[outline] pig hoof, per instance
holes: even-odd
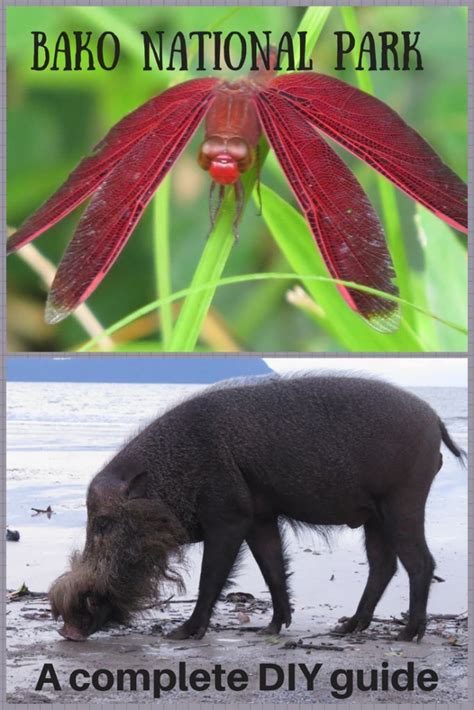
[[[332,633],[339,635],[344,635],[354,633],[361,632],[367,629],[371,622],[371,618],[363,617],[353,617],[349,618],[345,618],[342,623],[337,626],[333,629]]]
[[[258,636],[259,635],[279,635],[281,628],[281,624],[275,622],[271,622],[271,623],[257,631]]]
[[[349,618],[342,623],[338,625],[332,629],[332,633],[338,635],[345,635],[351,633],[356,630],[357,624],[357,619]]]
[[[192,634],[185,625],[183,625],[166,634],[166,638],[172,640],[182,640],[190,638]]]
[[[366,630],[370,624],[371,623],[371,619],[360,619],[357,623],[356,628],[355,626],[354,632],[361,632]]]
[[[206,632],[207,627],[201,627],[194,631],[187,624],[183,624],[166,635],[166,638],[172,640],[177,640],[194,639],[199,640],[203,638]]]
[[[413,632],[412,632],[407,629],[402,629],[397,636],[397,640],[402,641],[404,641],[411,642],[414,636]]]
[[[408,627],[404,627],[397,636],[397,640],[402,641],[411,642],[416,635],[418,643],[420,642],[424,634],[425,629],[418,631]]]
[[[206,632],[207,628],[208,627],[200,627],[193,635],[192,633],[192,638],[196,639],[197,640],[201,640],[204,636]]]

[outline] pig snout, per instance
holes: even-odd
[[[68,640],[78,642],[87,641],[87,635],[84,635],[80,630],[73,626],[69,624],[65,623],[62,628],[57,631],[61,636]]]

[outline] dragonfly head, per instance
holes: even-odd
[[[218,136],[213,136],[206,139],[202,145],[199,154],[198,161],[202,168],[208,171],[213,180],[217,183],[222,185],[235,184],[239,179],[242,173],[247,171],[252,165],[254,161],[254,157],[253,153],[245,141],[236,137],[225,139]]]

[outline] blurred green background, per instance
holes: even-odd
[[[276,35],[297,29],[305,9],[282,7],[222,8],[111,7],[8,7],[7,12],[8,99],[8,225],[17,228],[62,182],[75,166],[121,117],[184,76],[142,71],[141,30],[164,30],[168,37],[179,31],[218,29],[224,31],[272,30]],[[375,95],[391,106],[430,143],[441,156],[464,180],[467,172],[467,14],[465,8],[417,7],[356,8],[360,32],[419,30],[424,71],[370,72]],[[368,325],[358,347],[351,346],[327,324],[338,313],[321,315],[291,302],[286,293],[299,282],[284,280],[246,283],[218,288],[196,349],[203,350],[285,351],[404,350],[396,336],[380,336],[372,342]],[[408,257],[409,277],[424,289],[420,306],[463,327],[466,316],[466,268],[463,238],[434,218],[419,214],[425,236],[420,240],[415,218],[417,210],[414,202],[396,190],[396,201],[402,227],[397,238],[403,241]],[[205,245],[209,229],[208,202],[209,179],[194,160],[202,134],[200,130],[171,172],[170,247],[172,291],[188,287]],[[88,335],[73,317],[54,327],[44,324],[45,288],[36,272],[17,255],[8,258],[8,333],[9,351],[52,351],[75,350],[88,340]],[[153,260],[152,215],[149,207],[113,269],[87,303],[104,328],[158,297]],[[60,31],[114,31],[122,41],[121,63],[114,71],[31,72],[33,29],[54,38]],[[224,275],[291,270],[252,201],[248,203],[240,228],[240,239],[229,256]],[[335,30],[346,29],[339,8],[331,11],[313,54],[315,69],[357,85],[357,76],[348,59],[346,72],[335,72]],[[153,312],[114,334],[115,348],[129,350],[161,350],[160,313]],[[411,327],[420,329],[418,350],[464,350],[465,336],[430,319],[419,318]],[[33,243],[56,266],[82,212],[83,206]],[[343,151],[339,151],[352,168],[381,216],[376,172]],[[270,155],[263,169],[261,181],[295,206],[290,190]],[[173,305],[174,316],[179,312],[179,301]],[[448,296],[454,287],[456,301]]]

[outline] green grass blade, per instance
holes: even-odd
[[[188,352],[193,350],[196,344],[205,318],[214,297],[214,290],[201,288],[218,280],[222,273],[234,243],[234,237],[232,233],[232,224],[235,206],[232,193],[228,191],[215,226],[208,239],[197,268],[192,279],[190,289],[175,325],[172,338],[169,344],[169,352]]]
[[[329,7],[311,7],[307,9],[297,29],[297,33],[302,32],[306,33],[306,42],[305,63],[308,62],[315,47],[321,33],[332,9],[329,5]],[[286,71],[287,67],[286,63],[282,61],[282,71]]]
[[[166,299],[172,291],[169,240],[169,212],[170,190],[170,179],[168,175],[162,182],[152,202],[153,218],[153,242],[155,269],[155,275],[157,287],[157,295],[159,299]],[[171,303],[163,303],[160,309],[160,319],[163,349],[166,348],[172,337],[172,308]]]
[[[308,60],[328,19],[332,9],[331,5],[326,7],[312,7],[308,8],[303,17],[297,31],[306,33],[307,41],[307,45],[306,49],[308,53],[305,59]]]
[[[467,336],[467,329],[455,322],[448,321],[413,304],[406,302],[399,298],[353,282],[338,280],[310,274],[278,273],[257,273],[223,278],[200,286],[198,290],[215,292],[218,287],[273,279],[294,281],[296,278],[306,283],[311,281],[338,284],[378,296],[422,312],[426,315]],[[147,315],[154,310],[160,308],[164,300],[171,303],[180,300],[189,296],[193,289],[187,288],[172,294],[166,299],[153,301],[130,314],[103,331],[100,335],[92,339],[80,347],[76,352],[83,352],[91,350],[101,338],[107,335],[111,335],[135,321]]]

